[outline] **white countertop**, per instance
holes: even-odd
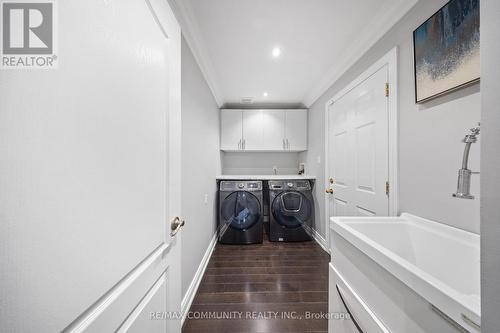
[[[311,180],[312,179],[316,179],[316,176],[304,175],[219,175],[215,178],[218,180],[294,180],[307,179]]]

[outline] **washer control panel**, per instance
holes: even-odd
[[[304,191],[311,190],[311,185],[309,181],[307,180],[283,180],[278,181],[269,181],[269,189],[272,190],[291,190]]]

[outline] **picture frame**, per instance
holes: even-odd
[[[476,83],[480,81],[480,33],[479,0],[451,0],[413,31],[414,73],[415,95],[415,103],[419,104]]]

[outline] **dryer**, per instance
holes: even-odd
[[[270,214],[269,235],[270,241],[296,242],[297,241],[308,241],[312,240],[311,234],[314,221],[314,202],[311,185],[308,180],[282,180],[278,181],[269,181]]]
[[[262,181],[221,181],[219,188],[219,234],[218,239],[220,243],[227,244],[245,244],[262,243],[263,239],[263,192]]]

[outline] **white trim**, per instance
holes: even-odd
[[[135,322],[139,316],[144,310],[149,303],[165,283],[167,279],[167,271],[165,271],[149,290],[139,303],[133,310],[130,314],[118,329],[115,333],[124,333],[128,331],[132,326]]]
[[[389,146],[388,150],[389,156],[389,173],[388,178],[390,184],[389,207],[389,214],[396,217],[399,213],[399,92],[398,88],[399,84],[398,79],[398,70],[399,72],[398,58],[399,52],[397,46],[387,54],[388,67],[389,95],[388,102],[389,106],[388,117],[388,134]]]
[[[326,103],[325,107],[324,122],[324,138],[325,142],[324,149],[325,149],[324,154],[324,176],[323,183],[325,186],[325,190],[327,184],[330,188],[329,179],[329,162],[328,164],[329,156],[329,126],[328,107],[333,103],[331,100]],[[330,246],[330,219],[329,212],[330,214],[329,204],[330,202],[329,195],[322,191],[321,192],[324,198],[325,226],[325,231],[326,241]]]
[[[327,243],[324,237],[320,235],[318,231],[313,228],[308,226],[304,224],[303,226],[307,233],[310,234],[313,239],[323,250],[329,254],[330,254],[330,250],[328,248]]]
[[[149,9],[150,10],[154,20],[157,24],[159,28],[164,35],[166,39],[169,39],[169,34],[167,33],[167,29],[165,28],[163,23],[166,23],[161,20],[160,20],[157,14],[157,12],[153,6],[150,0],[146,0],[146,3]]]
[[[303,103],[308,108],[320,97],[358,61],[364,55],[413,7],[419,0],[401,1],[398,5],[394,5],[384,12],[384,16],[374,18],[374,21],[366,25],[366,30],[358,35],[363,36],[357,39],[353,46],[346,51],[344,57],[341,57],[330,69],[321,81],[307,93]]]
[[[183,324],[186,318],[187,313],[189,310],[193,301],[202,279],[214,249],[217,243],[217,236],[218,232],[215,232],[211,240],[196,272],[191,282],[187,291],[182,300],[181,305],[181,312],[182,314],[181,325]]]
[[[140,263],[114,286],[95,303],[86,310],[76,319],[61,332],[65,333],[78,333],[82,332],[86,329],[117,299],[159,258],[169,249],[170,244],[162,243]]]
[[[320,245],[323,250],[329,254],[330,254],[330,250],[327,242],[325,238],[316,230],[315,229],[311,229],[312,231],[312,235],[314,240]]]
[[[207,49],[200,37],[201,35],[199,27],[196,21],[191,7],[189,1],[177,0],[168,0],[181,27],[182,33],[193,54],[194,57],[207,83],[218,106],[221,108],[224,103],[221,92],[217,83],[215,71],[212,63],[206,51]]]
[[[389,180],[391,188],[389,199],[389,216],[397,216],[399,209],[399,164],[398,143],[399,139],[398,134],[398,73],[398,49],[395,47],[371,66],[332,98],[325,103],[325,119],[324,123],[325,129],[325,153],[324,157],[325,171],[324,186],[328,188],[329,168],[329,107],[380,69],[387,65],[388,69],[389,96],[388,99],[388,117],[389,145],[388,149],[389,157]],[[329,223],[330,219],[329,204],[329,197],[325,193],[325,215],[327,232],[326,237],[327,242],[329,242]]]

